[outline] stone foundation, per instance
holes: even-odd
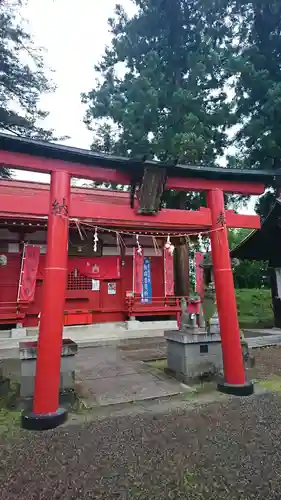
[[[167,341],[167,357],[168,371],[172,372],[177,379],[187,383],[194,379],[198,379],[205,376],[214,376],[223,372],[223,365],[221,343],[220,335],[209,336],[203,331],[195,330],[194,333],[188,333],[181,331],[165,332],[165,337]]]
[[[19,353],[20,351],[20,398],[32,398],[34,393],[34,387],[36,367],[37,351],[37,342],[27,342],[29,341],[20,343]],[[74,391],[75,385],[75,374],[74,357],[77,352],[77,344],[69,339],[64,339],[63,341],[60,372],[60,393],[66,393],[64,392]]]

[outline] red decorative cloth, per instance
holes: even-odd
[[[141,295],[142,293],[143,279],[143,270],[144,260],[143,253],[139,254],[137,248],[134,248],[133,259],[133,290],[134,294],[138,294]]]
[[[35,292],[38,267],[39,263],[40,251],[40,247],[31,245],[26,245],[24,250],[22,272],[21,271],[19,294],[19,302],[25,302],[29,303],[33,301]]]

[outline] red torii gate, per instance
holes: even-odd
[[[33,410],[22,414],[22,426],[28,428],[40,429],[53,428],[62,423],[67,417],[67,411],[59,407],[60,362],[61,358],[64,304],[67,273],[69,211],[70,201],[70,183],[71,177],[88,179],[130,185],[144,172],[144,168],[165,169],[166,173],[164,189],[207,191],[207,205],[211,215],[212,229],[217,231],[211,232],[211,246],[217,304],[221,334],[224,369],[224,381],[219,386],[219,390],[235,395],[248,395],[253,393],[253,384],[246,380],[241,347],[234,286],[228,244],[226,214],[224,204],[224,192],[228,192],[251,195],[263,194],[265,184],[273,184],[280,172],[262,172],[250,170],[244,171],[229,169],[180,165],[170,165],[95,154],[91,152],[43,142],[24,139],[0,133],[0,164],[10,168],[28,170],[51,174],[51,184],[49,206],[46,264],[37,358]],[[259,218],[255,216],[254,227],[259,226]],[[177,217],[176,209],[173,216]]]

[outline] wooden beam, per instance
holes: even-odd
[[[87,166],[83,164],[29,155],[22,153],[16,153],[0,150],[0,164],[9,168],[27,170],[44,173],[50,173],[53,171],[62,170],[67,172],[73,177],[124,185],[130,185],[131,181],[130,176],[124,172],[112,169],[95,166]],[[226,192],[249,195],[261,195],[264,191],[264,185],[248,182],[207,180],[208,179],[194,178],[169,177],[165,187],[166,190],[172,189],[182,191],[207,191],[213,189],[220,189]],[[134,170],[132,164],[132,175]]]
[[[227,227],[232,228],[258,229],[260,229],[261,226],[260,217],[256,215],[241,214],[237,214],[233,211],[231,210],[227,210],[225,211],[226,215],[226,221]]]
[[[198,228],[204,230],[210,226],[210,214],[204,211],[178,211],[175,218],[175,210],[163,210],[154,216],[139,215],[128,206],[81,202],[77,200],[72,196],[70,207],[70,217],[87,220],[93,224],[100,226],[111,226],[123,228],[140,228],[152,231],[157,231],[163,229],[182,232]],[[32,198],[18,199],[15,205],[15,200],[2,196],[0,202],[0,216],[6,218],[25,216],[26,219],[29,214],[43,217],[47,214],[46,207],[48,200],[41,200],[36,203],[36,198]],[[22,206],[19,214],[19,206]]]
[[[129,207],[129,199],[119,200],[115,205],[114,198],[105,202],[95,199],[92,190],[84,190],[74,189],[71,194],[70,217],[93,220],[93,224],[126,228],[146,229],[150,231],[162,230],[183,232],[193,230],[208,230],[211,226],[210,209],[202,207],[199,211],[164,209],[152,216],[140,215]],[[47,186],[41,186],[42,189],[36,189],[24,188],[22,183],[8,181],[2,186],[0,182],[0,214],[2,218],[10,219],[14,217],[21,218],[36,217],[46,217],[48,210],[49,191]],[[237,228],[260,228],[260,220],[259,216],[236,214],[232,211],[226,211],[227,226]]]
[[[181,191],[208,191],[212,189],[219,189],[225,192],[240,194],[251,195],[259,195],[263,193],[265,188],[263,184],[252,183],[248,182],[226,181],[222,181],[191,178],[173,177],[168,179],[166,185],[166,189],[171,189]]]

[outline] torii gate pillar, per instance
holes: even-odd
[[[70,192],[70,175],[66,172],[60,170],[51,172],[51,184],[49,206],[47,242],[47,250],[44,273],[44,283],[37,354],[34,399],[32,412],[23,412],[21,421],[24,428],[32,430],[42,430],[54,428],[63,423],[67,417],[67,410],[59,407],[60,368],[62,347],[65,294],[67,277],[68,247],[69,206]]]
[[[211,232],[211,241],[212,259],[216,296],[220,327],[224,370],[224,381],[218,385],[218,389],[222,392],[242,396],[253,394],[253,384],[246,380],[240,337],[240,333],[237,312],[235,292],[229,251],[223,191],[219,189],[215,189],[208,192],[207,197],[208,206],[211,210],[212,224],[212,229],[219,229],[221,230]]]

